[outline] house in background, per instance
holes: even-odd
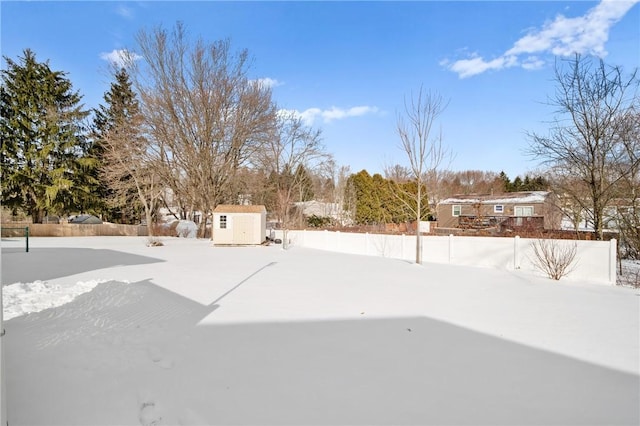
[[[82,214],[73,217],[68,220],[69,225],[70,224],[102,224],[103,222],[101,219],[95,216],[87,214]]]
[[[482,229],[496,227],[515,229],[519,228],[536,229],[560,229],[561,213],[556,204],[556,197],[552,192],[544,191],[530,191],[526,192],[514,192],[495,195],[479,195],[475,194],[454,196],[439,202],[436,209],[437,215],[437,227],[444,228]]]
[[[214,209],[213,216],[213,241],[214,245],[258,245],[263,243],[266,239],[266,208],[262,205],[219,205]]]
[[[340,203],[336,203],[322,202],[314,200],[310,200],[310,201],[296,202],[294,204],[304,217],[308,218],[314,216],[322,218],[328,218],[334,223],[342,225],[348,225],[352,224],[352,220],[350,218],[350,214],[342,208]]]

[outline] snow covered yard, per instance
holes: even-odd
[[[163,247],[145,247],[145,238],[32,238],[30,253],[25,253],[19,241],[2,241],[2,275],[7,335],[3,338],[9,425],[365,424],[638,424],[640,420],[639,312],[640,294],[636,289],[549,280],[516,272],[433,264],[419,266],[396,260],[333,253],[295,247],[212,247],[209,241],[167,238]]]

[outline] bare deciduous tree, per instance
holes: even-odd
[[[138,201],[143,205],[149,238],[153,237],[153,224],[152,215],[162,194],[163,188],[156,172],[156,162],[147,138],[141,133],[142,117],[139,112],[127,117],[127,121],[118,120],[114,126],[104,132],[101,139],[101,143],[104,151],[101,175],[112,192],[113,200],[107,200],[116,206],[131,205]]]
[[[624,115],[633,102],[637,83],[635,71],[630,77],[624,78],[621,68],[608,66],[602,61],[576,55],[574,59],[568,62],[568,69],[556,65],[555,80],[557,84],[555,96],[549,103],[556,107],[559,115],[547,136],[531,133],[530,154],[556,171],[561,178],[559,183],[570,182],[572,177],[579,180],[588,188],[587,196],[580,190],[583,185],[559,185],[558,192],[573,199],[589,217],[597,239],[602,239],[604,214],[611,201],[615,197],[619,181],[626,176],[634,165],[623,148],[620,140],[621,124],[619,117]]]
[[[623,174],[623,178],[620,183],[619,198],[616,206],[616,221],[619,228],[624,257],[640,259],[640,113],[636,107],[620,118],[622,130],[620,138],[628,159],[628,164],[622,165],[628,172]]]
[[[422,260],[420,230],[419,224],[423,214],[423,190],[427,175],[435,173],[439,168],[449,152],[443,147],[441,133],[434,137],[432,133],[432,128],[436,120],[446,108],[447,104],[440,94],[429,92],[424,92],[422,88],[416,93],[411,95],[410,99],[405,99],[405,116],[399,116],[397,120],[397,129],[401,142],[400,148],[406,153],[409,164],[411,179],[417,184],[417,190],[415,194],[399,194],[398,198],[403,199],[410,197],[414,202],[407,206],[413,211],[413,215],[416,219],[416,263],[421,264]]]
[[[248,57],[246,50],[234,55],[228,40],[206,43],[202,40],[190,41],[183,25],[178,23],[171,33],[159,27],[150,32],[141,31],[136,38],[144,61],[136,75],[136,86],[141,96],[143,112],[163,166],[157,169],[176,195],[203,213],[199,234],[202,238],[206,231],[206,221],[217,204],[224,202],[234,202],[231,183],[237,170],[272,136],[277,112],[271,98],[271,91],[266,85],[247,79]]]
[[[556,206],[563,219],[569,222],[575,231],[578,232],[584,227],[589,226],[589,218],[585,211],[585,205],[584,200],[589,199],[589,188],[584,181],[574,176],[569,175],[560,168],[552,168],[548,170],[547,175],[551,184],[558,196]],[[571,193],[569,194],[564,191],[564,188],[571,188]]]
[[[294,201],[302,201],[305,184],[312,184],[304,180],[309,178],[307,171],[320,169],[333,158],[327,153],[321,139],[321,132],[305,125],[302,119],[294,112],[280,111],[278,119],[278,124],[272,136],[255,153],[251,161],[255,168],[261,170],[271,179],[271,189],[275,197],[275,210],[277,218],[284,228],[289,223],[291,206]]]
[[[93,133],[95,151],[101,160],[99,172],[101,180],[107,190],[101,193],[107,205],[131,216],[135,216],[135,210],[142,206],[149,237],[154,237],[153,214],[156,210],[162,191],[161,183],[155,171],[156,163],[150,138],[145,133],[144,119],[140,111],[138,99],[132,89],[128,71],[124,68],[118,68],[114,66],[112,70],[114,78],[110,91],[106,92],[104,98],[107,105],[101,106],[96,110]]]
[[[340,225],[352,225],[354,217],[355,204],[352,195],[348,190],[347,185],[348,179],[351,174],[350,167],[348,166],[337,166],[335,161],[327,162],[330,166],[330,176],[334,183],[333,186],[333,190],[329,199],[336,207],[337,219]]]
[[[385,178],[397,183],[404,183],[410,181],[412,174],[411,170],[407,167],[403,166],[399,164],[392,165],[394,166],[385,167],[384,172],[384,176]]]

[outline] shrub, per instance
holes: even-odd
[[[159,238],[155,237],[148,237],[147,242],[147,246],[150,247],[156,247],[163,246],[164,244]]]
[[[552,279],[557,280],[571,272],[574,266],[574,262],[577,252],[577,245],[575,242],[571,243],[567,241],[562,241],[540,238],[532,243],[534,254],[533,262],[536,267]]]
[[[318,228],[330,225],[331,223],[331,218],[327,217],[321,217],[314,214],[306,219],[309,226],[314,228]]]

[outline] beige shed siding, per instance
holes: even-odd
[[[266,238],[266,210],[264,206],[248,205],[219,205],[214,209],[213,218],[213,241],[214,245],[254,245],[263,243]],[[221,217],[226,217],[226,228],[221,228]]]

